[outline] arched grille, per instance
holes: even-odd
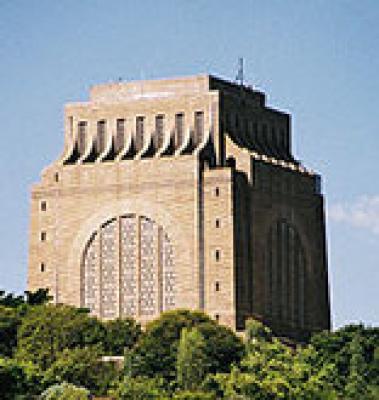
[[[90,309],[91,313],[100,317],[108,319],[119,317],[146,317],[153,316],[163,311],[175,308],[176,280],[173,255],[173,248],[170,240],[163,228],[154,221],[144,216],[126,215],[111,219],[100,226],[92,235],[85,248],[82,261],[82,278],[81,282],[82,292],[82,306]]]

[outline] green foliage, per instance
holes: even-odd
[[[86,347],[84,348],[66,349],[57,354],[56,360],[44,374],[44,383],[48,385],[55,383],[60,383],[67,382],[79,386],[83,386],[89,389],[96,394],[105,394],[109,388],[112,382],[118,378],[119,372],[113,364],[109,363],[105,363],[101,361],[101,353],[98,347]]]
[[[164,388],[162,380],[157,379],[137,377],[136,378],[126,377],[117,385],[117,387],[109,392],[109,394],[118,400],[167,400],[170,398],[167,392]]]
[[[26,312],[29,306],[46,303],[50,299],[47,289],[40,289],[35,292],[25,292],[25,296],[17,296],[11,293],[5,293],[4,291],[0,291],[0,356],[11,357],[17,345],[17,331],[22,318]]]
[[[17,296],[12,293],[6,293],[5,291],[1,290],[0,291],[0,306],[15,308],[16,308],[25,303],[24,297],[22,296]]]
[[[106,332],[104,346],[104,350],[105,354],[112,355],[123,355],[126,349],[132,348],[137,341],[141,334],[141,326],[132,319],[128,318],[126,319],[117,319],[108,321],[104,323],[104,325]]]
[[[245,338],[246,344],[248,345],[255,342],[257,340],[271,340],[273,335],[272,334],[271,330],[262,323],[259,321],[253,319],[249,319],[246,321]]]
[[[90,393],[87,389],[75,386],[71,384],[65,383],[60,384],[52,386],[43,392],[40,397],[41,400],[88,400],[90,397]]]
[[[53,298],[48,295],[48,289],[44,289],[40,288],[34,292],[26,291],[24,292],[24,296],[16,295],[12,293],[7,293],[0,289],[0,306],[2,306],[14,308],[18,308],[24,305],[29,305],[31,306],[36,305],[40,305],[45,304]]]
[[[14,399],[16,395],[24,393],[26,389],[27,383],[27,379],[23,368],[12,360],[8,360],[0,358],[0,392],[5,400]]]
[[[366,395],[365,400],[378,400],[379,398],[379,386],[375,385],[373,385],[367,387],[367,391]]]
[[[43,393],[44,399],[88,399],[89,391],[100,396],[108,391],[117,399],[148,399],[205,400],[228,399],[293,400],[297,399],[314,400],[356,399],[379,400],[379,328],[366,328],[361,325],[345,327],[335,332],[324,332],[313,336],[309,346],[292,348],[275,338],[270,330],[259,322],[251,320],[246,323],[245,344],[229,329],[219,325],[201,312],[178,310],[162,314],[160,318],[148,324],[145,331],[133,319],[120,319],[104,322],[90,316],[87,310],[61,305],[46,304],[49,299],[47,289],[32,293],[26,292],[23,297],[0,292],[0,397],[5,399],[30,399],[52,384],[56,384]],[[125,355],[125,371],[118,371],[114,364],[100,361],[103,354],[114,355]]]
[[[250,324],[247,345],[248,352],[238,367],[234,366],[229,374],[217,374],[213,376],[209,376],[205,386],[218,392],[219,397],[234,399],[258,399],[262,400],[281,399],[285,400],[300,399],[314,400],[319,399],[332,399],[337,398],[330,382],[334,374],[334,366],[330,364],[320,365],[317,361],[317,354],[311,346],[304,349],[299,348],[294,350],[283,344],[272,336],[266,329],[262,330],[259,324],[254,324],[254,330]]]
[[[367,393],[366,381],[365,372],[365,363],[363,355],[363,349],[361,343],[361,338],[357,333],[353,338],[350,344],[350,355],[351,353],[350,363],[349,374],[345,388],[345,395],[348,399],[353,400],[358,400],[364,398]]]
[[[209,322],[200,324],[197,327],[204,338],[206,345],[206,354],[210,373],[224,372],[229,372],[232,365],[239,362],[245,353],[244,343],[241,338],[236,335],[231,329],[219,324],[212,320],[209,320]]]
[[[47,305],[31,307],[23,318],[18,331],[18,342],[16,355],[19,360],[30,361],[40,366],[41,369],[45,370],[51,366],[56,360],[59,353],[67,348],[83,347],[103,343],[105,334],[105,330],[101,322],[85,313],[81,310],[73,307],[61,305],[57,306],[51,304]]]
[[[244,349],[242,341],[229,329],[219,325],[201,312],[184,310],[177,310],[162,314],[158,319],[148,324],[144,333],[140,338],[133,350],[127,357],[127,366],[130,371],[132,376],[143,376],[152,377],[159,376],[169,381],[174,381],[176,377],[176,369],[177,351],[182,328],[189,328],[196,327],[202,335],[206,344],[206,349],[205,353],[207,358],[210,372],[225,372],[229,370],[230,366],[233,362],[237,362],[241,359]]]
[[[179,387],[186,390],[191,390],[199,388],[207,372],[208,368],[206,353],[206,344],[204,338],[196,327],[191,329],[185,328],[182,329],[177,355],[177,363],[176,367],[177,371],[177,382]]]
[[[379,342],[379,328],[366,328],[362,325],[350,325],[333,332],[324,332],[317,334],[312,337],[311,342],[317,352],[320,363],[334,363],[337,369],[337,373],[335,376],[334,386],[342,396],[345,392],[345,387],[349,385],[348,390],[350,391],[353,384],[351,381],[356,374],[351,370],[354,364],[359,361],[359,367],[363,372],[365,386],[379,386],[379,358],[378,354]],[[352,358],[356,359],[353,362]]]
[[[17,330],[21,320],[20,315],[17,309],[13,308],[7,307],[0,305],[0,356],[11,357],[13,350],[16,346],[17,342]]]
[[[19,398],[17,399],[25,398],[29,398],[29,395],[36,394],[39,392],[40,388],[41,373],[37,367],[29,363],[20,363],[12,359],[6,359],[0,358],[0,387],[1,399],[5,400]]]
[[[216,400],[216,396],[212,393],[201,391],[180,391],[182,392],[178,392],[173,395],[172,399],[177,400]]]
[[[31,306],[41,305],[46,304],[51,300],[52,300],[52,296],[49,296],[48,291],[49,293],[49,290],[40,288],[34,292],[29,291],[25,291],[26,303],[27,304]]]

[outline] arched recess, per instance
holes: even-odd
[[[83,252],[81,266],[81,306],[90,309],[91,313],[105,319],[110,319],[120,317],[139,317],[148,319],[163,311],[173,309],[176,305],[177,279],[174,266],[173,246],[169,237],[163,226],[146,216],[134,214],[125,214],[108,220],[100,224],[87,241]]]
[[[265,314],[268,319],[281,324],[298,328],[305,328],[306,322],[307,264],[307,258],[301,237],[295,226],[284,219],[279,219],[272,224],[267,237],[265,255],[265,282],[264,286],[265,290]]]

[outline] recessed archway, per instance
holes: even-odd
[[[303,244],[299,233],[295,226],[284,219],[278,219],[271,227],[268,234],[265,255],[265,313],[268,318],[289,325],[300,328],[304,328],[306,324],[306,309],[307,273],[307,260]]]

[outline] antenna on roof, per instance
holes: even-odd
[[[235,80],[242,86],[244,82],[244,74],[243,63],[244,61],[242,57],[241,56],[238,60],[238,71]]]

